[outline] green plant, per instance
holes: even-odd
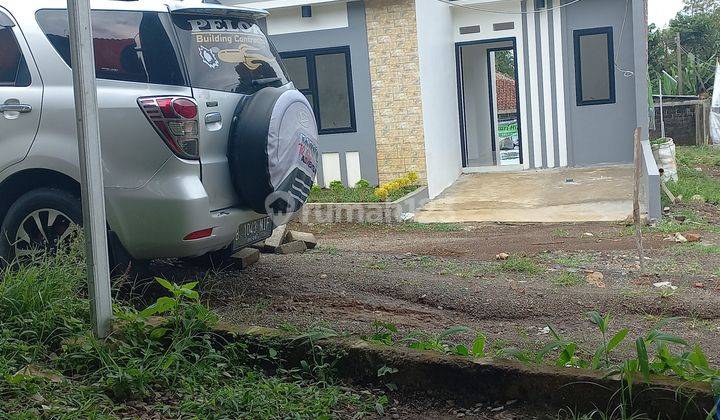
[[[384,201],[396,199],[407,193],[405,191],[409,188],[416,189],[419,181],[419,177],[417,173],[411,172],[406,175],[379,186],[374,192],[377,197]],[[398,194],[399,191],[402,195]]]
[[[270,347],[258,353],[250,352],[244,342],[228,342],[212,331],[218,316],[201,304],[196,283],[179,285],[159,279],[168,294],[141,312],[116,301],[114,331],[107,339],[99,340],[90,335],[89,303],[82,292],[85,280],[81,243],[75,250],[41,258],[31,264],[11,267],[0,272],[0,409],[3,418],[113,418],[117,417],[272,418],[328,418],[339,412],[369,412],[383,409],[388,400],[366,393],[360,394],[336,384],[331,374],[332,359],[325,353],[297,368],[302,374],[295,375],[291,370],[273,369],[269,375],[259,366],[278,362],[283,356],[278,349]]]
[[[556,264],[571,268],[580,268],[592,263],[595,261],[595,257],[591,255],[585,254],[575,254],[577,255],[572,255],[557,257],[553,260]]]
[[[567,238],[571,235],[569,230],[560,228],[556,228],[558,229],[553,230],[553,236],[563,238]]]
[[[497,269],[501,271],[508,271],[527,274],[531,275],[539,273],[543,271],[543,268],[539,266],[531,259],[523,257],[517,257],[513,256],[497,265]]]
[[[362,189],[371,188],[371,186],[370,182],[364,179],[361,179],[355,183],[355,188]]]
[[[366,268],[378,270],[384,270],[388,267],[388,263],[385,261],[374,261],[376,262],[371,262],[364,264],[365,269]]]
[[[592,311],[587,314],[591,322],[598,327],[602,337],[602,344],[598,347],[594,353],[590,367],[593,369],[611,368],[610,353],[622,343],[628,335],[629,331],[626,327],[615,334],[608,340],[608,331],[611,318],[609,313],[603,316],[597,311]]]
[[[330,190],[337,193],[341,192],[345,189],[344,185],[342,181],[336,180],[330,182],[329,187]]]
[[[570,287],[578,285],[584,283],[585,279],[580,274],[572,272],[562,272],[551,279],[552,283],[559,286],[566,287]]]

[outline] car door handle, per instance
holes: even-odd
[[[32,106],[28,104],[1,104],[0,107],[0,112],[11,112],[28,113],[32,111]]]
[[[221,114],[217,112],[212,112],[214,113],[210,113],[206,114],[205,119],[205,123],[207,124],[218,123],[222,121],[222,118]]]

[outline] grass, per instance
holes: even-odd
[[[363,265],[366,268],[378,270],[384,270],[388,267],[388,263],[385,261],[377,261],[375,262],[369,262]]]
[[[643,233],[657,233],[668,234],[681,233],[691,231],[700,231],[714,233],[720,233],[720,226],[715,225],[710,223],[697,213],[690,210],[680,210],[660,220],[657,224],[643,227]],[[631,236],[635,234],[635,226],[628,226],[621,232],[621,236]],[[682,223],[676,220],[674,216],[683,216],[686,220]]]
[[[561,238],[566,238],[570,237],[571,234],[569,230],[560,228],[553,230],[553,236]]]
[[[705,245],[701,243],[685,243],[673,249],[675,253],[680,254],[692,253],[693,254],[698,254],[715,255],[720,254],[720,246],[714,245]]]
[[[243,342],[225,342],[211,331],[218,317],[201,304],[194,284],[177,286],[164,282],[171,295],[160,298],[156,304],[140,312],[115,301],[115,330],[109,338],[99,341],[90,334],[89,303],[84,295],[85,275],[81,248],[56,257],[47,257],[30,265],[13,267],[0,272],[0,418],[129,418],[133,417],[194,418],[330,418],[339,414],[374,411],[383,398],[356,392],[336,383],[332,375],[332,355],[319,353],[295,369],[280,369],[281,353],[271,348],[254,353]],[[164,315],[164,323],[152,325],[146,321],[150,315]],[[274,367],[268,372],[259,366]]]
[[[700,195],[708,202],[714,204],[720,204],[720,180],[712,177],[706,173],[694,169],[699,165],[703,165],[716,167],[720,167],[720,149],[711,147],[677,147],[678,181],[668,183],[668,187],[672,192],[676,196],[682,195],[684,200],[688,200],[695,195]]]
[[[571,272],[562,272],[551,279],[552,283],[558,286],[569,287],[576,286],[584,283],[585,279],[580,274]]]
[[[571,255],[554,258],[554,262],[557,264],[570,268],[580,268],[592,263],[595,261],[595,257],[591,255],[587,254],[579,254],[575,255]]]
[[[507,260],[502,262],[497,265],[497,269],[500,271],[507,271],[511,272],[527,274],[532,275],[540,273],[544,271],[544,268],[536,264],[532,259],[523,257],[517,257],[513,256]]]
[[[676,155],[677,163],[680,165],[691,167],[695,167],[699,165],[716,166],[720,167],[720,149],[718,148],[706,146],[678,146],[676,149],[677,157]]]

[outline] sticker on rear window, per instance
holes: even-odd
[[[279,86],[288,82],[285,72],[278,54],[256,21],[242,17],[230,17],[216,18],[203,15],[175,15],[172,20],[176,26],[181,43],[187,53],[187,62],[192,86],[229,92],[251,94],[266,86]]]
[[[219,62],[231,64],[241,64],[251,71],[257,70],[264,63],[272,63],[276,61],[274,57],[262,53],[269,50],[267,39],[258,26],[247,22],[215,19],[194,19],[190,21],[194,43],[199,44],[199,51],[204,63],[211,68],[219,68]]]

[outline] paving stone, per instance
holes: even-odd
[[[278,247],[284,243],[287,235],[287,225],[283,225],[275,228],[271,236],[264,241],[263,252],[274,252]]]
[[[244,248],[232,255],[231,257],[235,262],[240,264],[242,269],[245,269],[259,261],[260,257],[260,250],[253,248]]]
[[[302,241],[292,241],[294,242],[289,242],[281,245],[276,248],[276,253],[285,255],[290,254],[306,252],[307,248],[306,244]]]
[[[315,236],[311,233],[295,231],[290,230],[287,235],[287,242],[300,241],[304,242],[308,249],[314,249],[317,244],[317,240]]]

